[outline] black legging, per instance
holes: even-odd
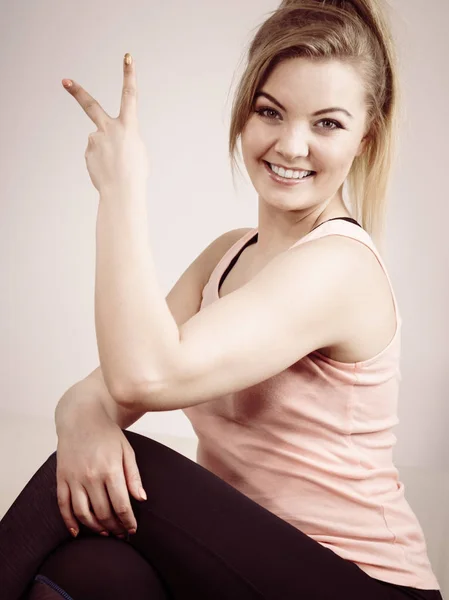
[[[420,591],[384,583],[370,577],[352,562],[347,561],[253,501],[201,466],[160,443],[132,432],[124,431],[133,448],[148,500],[144,502],[131,501],[138,525],[137,533],[126,541],[100,537],[82,525],[77,539],[71,538],[61,517],[56,497],[56,453],[52,454],[27,484],[0,523],[0,595],[2,600],[102,600],[183,600],[187,599],[204,600],[298,600],[306,599],[403,600],[407,598],[442,600],[438,591]]]

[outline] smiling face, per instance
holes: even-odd
[[[351,168],[354,158],[362,152],[365,144],[366,110],[363,82],[354,67],[337,60],[314,62],[305,58],[296,58],[282,61],[273,71],[262,88],[258,90],[253,106],[253,111],[241,135],[243,159],[250,178],[262,202],[284,211],[298,211],[325,208],[335,202],[342,202],[342,186]],[[315,172],[310,176],[302,178],[304,170]],[[287,169],[300,169],[302,173],[293,173]],[[268,163],[275,166],[276,175]]]

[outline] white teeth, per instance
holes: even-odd
[[[301,179],[312,173],[311,171],[295,171],[290,169],[286,170],[282,167],[278,167],[269,163],[268,163],[273,172],[282,177],[289,179]]]

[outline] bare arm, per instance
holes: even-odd
[[[63,519],[72,535],[76,536],[79,529],[78,521],[98,533],[105,531],[116,535],[136,529],[137,525],[130,502],[130,494],[140,502],[146,498],[141,492],[142,483],[134,452],[128,440],[121,430],[127,428],[149,410],[120,404],[110,395],[104,380],[102,369],[98,366],[92,373],[69,388],[60,399],[55,412],[56,427],[58,438],[57,482],[58,488],[58,502]],[[203,289],[215,265],[225,253],[247,230],[236,230],[222,235],[213,242],[195,259],[178,280],[166,298],[167,304],[178,326],[188,321],[200,308]]]
[[[76,418],[103,418],[107,416],[122,429],[126,429],[144,415],[147,411],[119,404],[112,398],[104,381],[101,367],[98,367],[85,378],[76,383],[67,390],[58,403],[55,413],[56,428],[58,433],[66,427],[72,426]],[[233,244],[237,242],[250,228],[244,228],[229,231],[218,237],[196,258],[184,272],[167,295],[166,300],[169,308],[179,327],[186,322],[200,310],[203,289],[217,263]]]
[[[132,409],[120,406],[111,397],[103,380],[100,366],[94,372],[84,379],[76,383],[67,390],[61,398],[56,408],[55,415],[56,428],[58,435],[64,428],[73,426],[75,419],[80,418],[84,419],[89,418],[99,419],[108,417],[122,429],[126,429],[144,415],[146,411]]]

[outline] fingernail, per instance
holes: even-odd
[[[101,530],[100,535],[105,536],[109,536],[109,533],[106,531],[102,531]]]
[[[71,534],[74,538],[76,538],[78,534],[78,531],[73,528],[70,528],[69,530]]]
[[[117,537],[121,539],[124,539],[125,537],[125,535],[123,534],[117,534]]]
[[[67,79],[64,79],[62,82],[64,86],[64,87],[69,88],[72,86],[72,81]]]
[[[134,535],[136,533],[136,529],[135,528],[131,528],[133,529],[128,530],[128,534],[130,535]]]
[[[140,486],[139,493],[140,495],[143,500],[147,500],[147,496],[145,491],[142,486],[141,488]]]
[[[124,58],[125,62],[125,64],[130,65],[133,63],[132,56],[131,57],[130,53],[126,53]]]

